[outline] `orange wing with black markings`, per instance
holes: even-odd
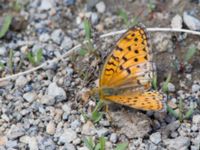
[[[117,42],[115,47],[111,53],[108,57],[105,63],[102,71],[100,77],[99,90],[101,100],[102,99],[115,102],[124,105],[135,108],[146,110],[159,110],[163,108],[163,106],[161,102],[162,96],[161,94],[155,91],[151,92],[146,91],[151,88],[151,80],[154,73],[154,67],[152,61],[152,55],[147,41],[148,37],[146,33],[143,28],[139,27],[133,27],[127,31]],[[111,94],[105,93],[105,89],[114,89],[119,91],[118,93],[113,95],[111,91]],[[124,93],[119,90],[125,91]]]

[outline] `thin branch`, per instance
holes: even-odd
[[[32,72],[40,69],[44,67],[49,63],[51,63],[61,60],[66,57],[70,56],[72,53],[76,53],[78,50],[78,49],[83,45],[79,44],[77,45],[68,51],[60,57],[55,58],[51,60],[49,60],[34,68],[29,69],[29,70],[12,75],[6,77],[0,78],[0,82],[11,79],[14,79],[19,76],[28,74]],[[147,31],[152,32],[183,32],[196,35],[200,35],[200,32],[189,30],[183,29],[167,28],[146,28]],[[105,34],[101,35],[100,38],[104,38],[109,36],[118,35],[116,34],[121,34],[127,31],[128,30],[122,30],[118,31],[112,32]],[[84,43],[88,42],[86,41],[82,42]]]

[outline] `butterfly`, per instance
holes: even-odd
[[[143,27],[138,26],[134,26],[121,36],[121,37],[117,42],[114,48],[111,53],[107,58],[104,65],[100,75],[98,91],[101,100],[103,100],[116,103],[130,107],[142,110],[150,110],[157,111],[163,109],[163,105],[162,100],[163,100],[163,96],[160,92],[156,91],[150,91],[152,78],[155,73],[155,67],[153,62],[152,64],[152,52],[148,43],[148,36]]]

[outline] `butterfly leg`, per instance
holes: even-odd
[[[107,115],[108,113],[108,118],[109,122],[112,122],[112,119],[111,114],[109,110],[109,104],[106,104],[105,107],[105,111]]]

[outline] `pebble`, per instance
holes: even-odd
[[[53,97],[49,95],[44,95],[39,99],[40,103],[47,105],[50,105],[48,106],[53,105],[55,104],[55,101],[54,97]]]
[[[173,84],[169,82],[168,85],[168,91],[171,92],[175,92],[175,88],[174,84]]]
[[[66,36],[65,36],[61,44],[61,48],[66,50],[70,50],[68,49],[72,48],[73,44],[73,42],[71,38]]]
[[[106,6],[104,2],[102,1],[101,1],[96,4],[96,8],[99,13],[104,13],[106,9]]]
[[[41,10],[48,10],[52,8],[53,6],[50,0],[42,0],[41,3],[40,7],[38,8]]]
[[[82,127],[82,129],[81,134],[90,136],[95,135],[96,131],[96,130],[92,122],[91,121],[87,121]]]
[[[13,125],[15,124],[13,124],[8,132],[8,138],[14,140],[12,139],[16,139],[24,135],[25,134],[25,130],[23,129],[21,124]]]
[[[50,96],[54,97],[55,98],[59,98],[60,100],[64,100],[68,97],[66,97],[66,93],[63,88],[56,86],[58,85],[54,82],[52,83],[50,83],[47,90],[47,94]]]
[[[26,78],[24,76],[20,76],[16,79],[15,84],[15,86],[20,87],[24,87],[27,83],[28,82]]]
[[[99,21],[99,17],[97,13],[92,13],[91,16],[91,22],[93,25],[97,25]]]
[[[66,143],[66,142],[70,143],[71,142],[77,138],[77,135],[75,131],[70,128],[68,128],[64,130],[63,134],[61,134],[61,136],[59,138],[59,143],[62,144]]]
[[[150,135],[150,139],[154,144],[158,144],[161,140],[161,136],[160,132],[155,132],[157,133],[154,133]]]
[[[39,36],[39,40],[42,42],[48,42],[50,38],[50,35],[48,33],[44,33]]]
[[[76,0],[65,0],[63,1],[66,6],[73,5],[76,3]]]
[[[46,131],[47,133],[51,135],[53,135],[54,134],[56,129],[55,124],[53,121],[51,121],[47,124]]]
[[[108,135],[109,131],[107,128],[100,128],[102,129],[97,129],[97,132],[96,130],[98,137],[99,135],[99,137]]]
[[[110,141],[114,143],[118,142],[117,141],[117,134],[116,133],[112,133],[110,137]]]
[[[75,146],[74,145],[67,142],[67,143],[64,144],[64,146],[63,150],[76,150]]]
[[[200,30],[200,20],[199,20],[196,18],[192,16],[187,12],[185,11],[183,14],[183,20],[185,24],[186,24],[189,29],[194,30]]]
[[[80,127],[81,125],[81,124],[79,120],[75,120],[70,124],[72,129],[74,130]]]
[[[188,149],[188,148],[190,144],[190,139],[187,137],[180,136],[174,139],[164,139],[163,142],[167,147],[167,149],[177,149],[175,150],[182,149],[180,150]]]
[[[183,21],[181,16],[177,14],[177,15],[172,18],[171,25],[172,28],[181,29],[182,27],[182,25]]]
[[[51,39],[56,43],[60,45],[62,40],[63,40],[64,36],[64,32],[60,29],[57,29],[53,31],[51,35]]]
[[[38,143],[36,138],[35,137],[31,137],[30,139],[29,137],[29,141],[28,144],[29,150],[38,150],[39,148],[38,147]]]
[[[30,103],[34,101],[36,99],[37,95],[35,92],[29,92],[24,94],[23,93],[23,98],[28,102]]]
[[[1,136],[0,134],[0,146],[5,146],[8,140],[6,136]]]
[[[68,116],[71,112],[71,108],[69,104],[65,104],[63,106],[62,104],[62,109]]]
[[[200,127],[200,115],[194,115],[192,119],[192,123],[196,125],[198,125],[199,129]]]
[[[200,91],[200,85],[198,84],[193,84],[192,87],[192,92],[194,93]]]
[[[13,140],[8,140],[6,144],[6,146],[8,149],[11,148],[17,148],[18,144],[16,140],[12,141]]]
[[[7,53],[7,51],[5,47],[0,47],[0,56],[5,56]]]

